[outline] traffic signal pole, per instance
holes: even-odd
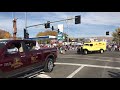
[[[71,19],[66,19],[57,21],[49,22],[50,23],[54,23],[63,21],[75,19],[76,18],[69,18]],[[41,25],[45,25],[45,23],[41,24],[38,24],[25,27],[28,28],[37,26]]]
[[[46,23],[33,25],[29,26],[27,26],[27,14],[24,16],[26,16],[26,20],[25,27],[27,33],[27,28],[38,26],[43,25],[47,24]],[[47,22],[48,23],[51,24],[49,23],[54,23],[63,21],[75,19],[76,18],[69,18],[71,19],[66,19],[57,21],[49,22],[51,21]],[[27,38],[25,36],[24,34],[24,38]],[[25,31],[25,30],[24,29],[24,31]]]
[[[27,12],[25,12],[25,28],[27,31]]]
[[[24,39],[25,39],[29,38],[29,34],[27,30],[27,12],[25,12],[25,22],[24,35]]]
[[[45,25],[49,23],[50,25],[50,23],[54,23],[63,21],[75,19],[75,24],[80,24],[82,22],[80,21],[81,17],[79,14],[79,16],[75,16],[75,18],[72,18],[60,20],[51,22],[49,21],[46,23],[33,25],[27,26],[27,12],[26,15],[26,21],[25,28],[27,31],[27,28],[33,27],[41,25],[47,26]]]

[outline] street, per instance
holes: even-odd
[[[37,76],[35,77],[38,78],[120,78],[120,52],[104,52],[103,54],[95,53],[90,54],[86,55],[77,54],[75,50],[70,50],[72,51],[67,51],[66,54],[58,54],[58,56],[57,60],[55,64],[55,66],[52,72],[50,73],[43,72]]]

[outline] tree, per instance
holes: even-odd
[[[36,35],[37,37],[40,36],[49,36],[47,35],[53,36],[57,36],[57,32],[55,31],[46,31],[44,32],[40,32]],[[44,40],[39,40],[37,41],[41,44],[42,43],[46,43],[46,44],[50,43],[50,39],[46,39],[43,41]]]
[[[113,41],[120,45],[120,38],[119,31],[120,33],[120,28],[118,28],[115,30],[116,31],[112,33],[113,39]]]
[[[35,36],[46,36],[50,35],[53,36],[57,36],[57,32],[55,31],[46,31],[44,32],[40,32]]]
[[[66,41],[67,42],[69,38],[68,39],[68,34],[64,33],[63,32],[64,41]]]
[[[10,33],[4,30],[1,30],[0,28],[0,39],[12,38],[10,37],[12,37]]]

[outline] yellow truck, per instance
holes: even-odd
[[[77,52],[77,53],[88,54],[88,52],[97,52],[104,53],[102,52],[106,51],[106,42],[101,41],[99,42],[92,42],[84,43],[83,46],[78,47]]]

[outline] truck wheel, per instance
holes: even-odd
[[[105,51],[101,49],[100,52],[101,53],[103,53]]]
[[[45,64],[44,69],[45,72],[51,72],[52,71],[54,66],[53,59],[52,58],[48,58]]]
[[[89,51],[85,50],[83,51],[85,55],[89,53],[87,52]]]

